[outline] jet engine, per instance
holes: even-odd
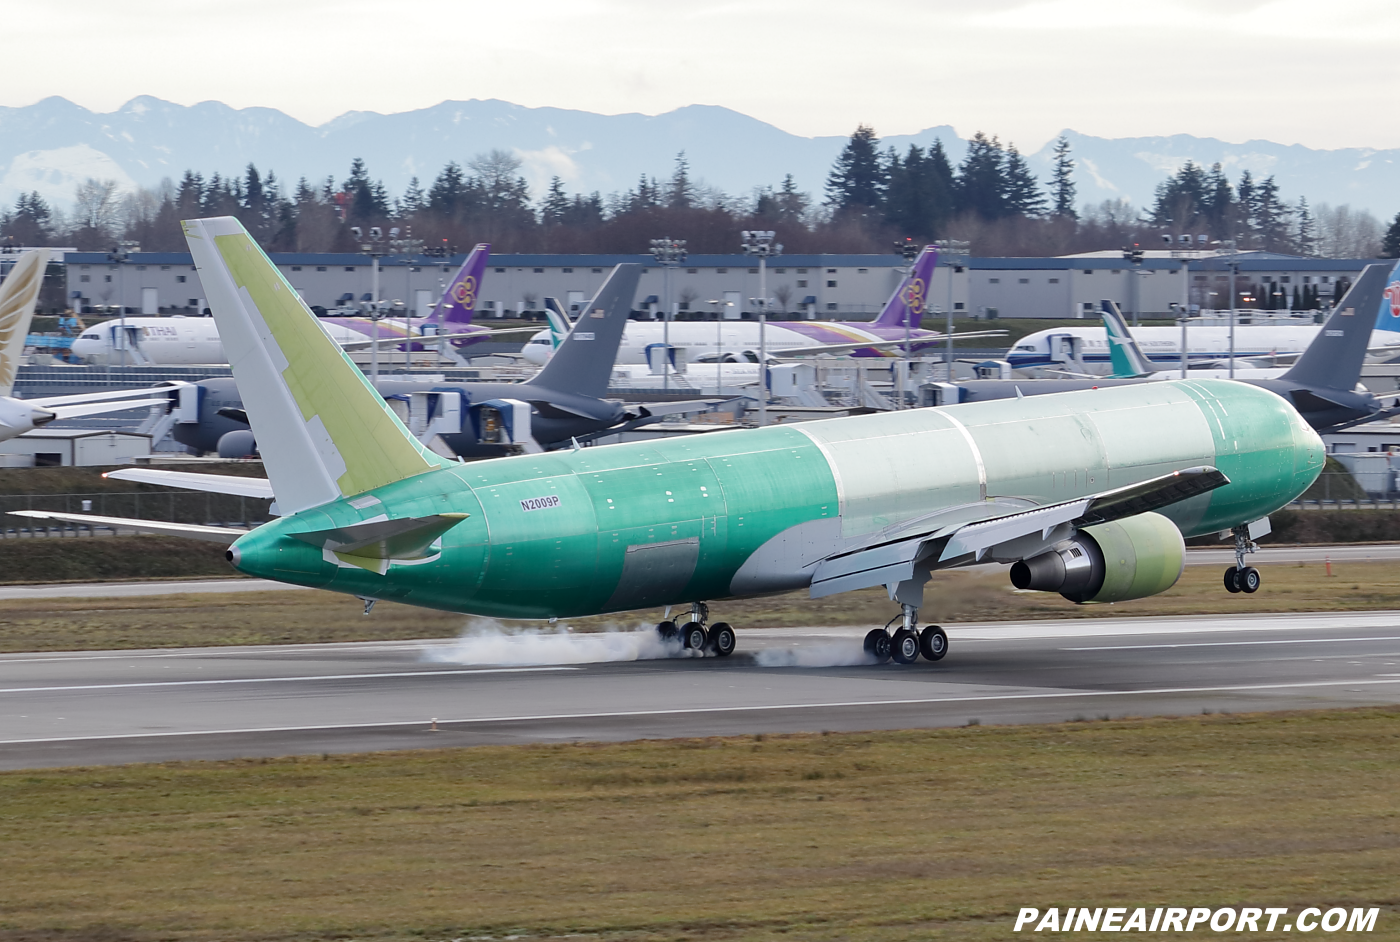
[[[1085,527],[1044,553],[1016,562],[1009,572],[1015,588],[1058,592],[1071,602],[1116,602],[1147,597],[1167,590],[1177,582],[1184,570],[1185,550],[1183,538],[1174,524],[1161,514],[1148,512],[1113,522]]]

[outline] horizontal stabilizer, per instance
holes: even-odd
[[[411,560],[428,557],[431,545],[447,531],[469,516],[463,513],[445,513],[425,517],[376,520],[335,528],[287,533],[292,537],[332,553],[342,561],[365,568],[383,572],[383,567],[374,565],[370,561],[383,563],[397,559]]]
[[[273,500],[274,496],[269,480],[265,478],[177,471],[145,468],[125,468],[103,474],[105,478],[222,494]]]
[[[10,511],[9,515],[38,519],[44,519],[83,524],[89,526],[118,528],[187,538],[223,544],[231,544],[250,531],[239,528],[214,527],[130,518],[31,510]]]
[[[92,391],[84,393],[25,400],[28,402],[46,408],[72,404],[87,403],[118,399],[132,399],[143,398],[149,400],[139,405],[149,405],[152,397],[167,397],[182,387],[190,385],[182,382],[173,382],[167,384],[141,389],[128,389],[101,391]]]
[[[137,399],[133,400],[118,400],[93,402],[59,406],[45,405],[46,411],[52,412],[59,419],[66,419],[124,411],[130,409],[149,408],[154,404],[152,399]],[[31,399],[30,404],[36,404]]]

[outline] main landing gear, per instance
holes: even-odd
[[[942,659],[948,652],[948,639],[946,634],[939,626],[929,625],[921,633],[917,630],[918,608],[908,604],[902,604],[902,613],[884,628],[871,630],[864,639],[864,651],[879,664],[892,659],[899,664],[912,664],[922,655],[926,660],[935,661]],[[891,634],[889,628],[897,620],[901,620],[901,627]]]
[[[1223,581],[1227,592],[1252,594],[1258,590],[1261,584],[1261,576],[1257,569],[1245,565],[1245,555],[1258,551],[1258,545],[1250,539],[1247,525],[1232,528],[1235,545],[1236,564],[1225,571]]]
[[[688,619],[680,624],[668,618],[657,625],[655,630],[664,642],[679,640],[683,648],[713,656],[726,657],[733,653],[738,643],[732,626],[723,622],[708,625],[708,606],[704,603],[692,603]]]

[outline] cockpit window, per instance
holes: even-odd
[[[80,335],[80,339],[100,339],[99,333],[94,332],[90,332],[88,333],[84,333]]]
[[[1019,344],[1014,348],[1017,350],[1026,351],[1030,351],[1034,352],[1036,350],[1036,346],[1033,344]]]

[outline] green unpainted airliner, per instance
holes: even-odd
[[[727,656],[736,646],[731,626],[707,623],[709,601],[807,588],[813,596],[884,585],[899,611],[897,631],[873,630],[865,643],[875,660],[940,659],[948,648],[941,628],[916,626],[924,586],[933,571],[983,561],[1009,562],[1018,587],[1060,592],[1075,602],[1107,602],[1151,596],[1175,584],[1184,565],[1183,537],[1234,530],[1238,565],[1227,572],[1227,586],[1255,591],[1259,575],[1243,561],[1268,517],[1313,483],[1324,463],[1324,444],[1286,401],[1268,391],[1228,381],[1174,382],[925,409],[451,464],[419,444],[397,420],[237,220],[225,217],[187,221],[185,232],[262,453],[281,517],[236,538],[227,556],[243,573],[285,582],[437,609],[516,619],[567,617],[690,604],[690,620],[657,626],[687,646]],[[229,541],[228,531],[163,525],[163,531]]]

